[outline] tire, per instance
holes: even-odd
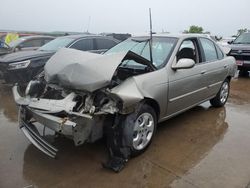
[[[227,101],[227,100],[229,96],[230,84],[228,83],[230,83],[228,79],[226,79],[222,84],[222,85],[219,91],[216,96],[212,99],[210,101],[211,105],[215,107],[220,107],[224,106]]]
[[[130,153],[132,157],[136,156],[142,153],[148,148],[151,143],[155,133],[156,132],[157,118],[155,110],[150,106],[146,104],[141,104],[137,111],[133,113],[126,116],[123,122],[124,129],[123,130],[123,139],[125,143],[126,147],[130,148]]]

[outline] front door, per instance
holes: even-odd
[[[167,116],[171,116],[183,111],[186,109],[199,103],[204,99],[204,96],[207,91],[207,87],[206,82],[203,78],[206,70],[203,64],[199,63],[202,61],[201,56],[200,50],[198,47],[198,41],[195,37],[190,39],[187,39],[183,41],[180,47],[175,59],[173,63],[177,63],[179,59],[186,58],[193,59],[195,62],[195,66],[189,69],[185,69],[171,70],[169,76],[169,99],[168,103]]]

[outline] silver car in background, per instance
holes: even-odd
[[[210,101],[211,105],[218,108],[225,104],[229,95],[229,84],[236,71],[236,65],[234,57],[227,57],[215,42],[203,35],[153,35],[152,41],[149,37],[133,37],[113,47],[104,54],[94,54],[71,49],[61,49],[48,61],[45,67],[45,75],[41,75],[38,79],[30,82],[26,89],[25,96],[19,95],[18,86],[13,87],[14,98],[19,108],[19,116],[20,128],[32,143],[43,152],[52,157],[56,156],[57,149],[46,141],[40,134],[36,127],[43,125],[57,133],[73,139],[76,146],[81,145],[85,142],[93,142],[105,135],[107,139],[107,146],[110,152],[111,160],[104,165],[116,171],[120,171],[128,159],[141,153],[149,146],[156,131],[157,123],[164,121],[206,101]],[[149,55],[152,50],[152,56]]]

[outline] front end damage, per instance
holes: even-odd
[[[45,70],[45,74],[30,82],[26,89],[25,94],[21,94],[17,85],[13,87],[13,92],[14,98],[19,108],[19,120],[20,128],[28,139],[40,150],[51,157],[55,158],[58,150],[44,139],[39,132],[37,127],[42,125],[60,135],[62,135],[73,140],[75,145],[78,146],[86,142],[92,143],[106,135],[107,139],[108,149],[112,158],[104,166],[112,169],[116,171],[120,171],[130,156],[129,150],[126,149],[126,145],[121,138],[122,128],[118,126],[124,115],[128,114],[134,111],[139,103],[143,98],[143,96],[137,87],[135,82],[132,77],[141,73],[134,72],[128,75],[120,76],[117,69],[120,63],[125,60],[130,59],[140,62],[145,65],[145,59],[130,52],[116,55],[107,56],[85,53],[87,62],[73,63],[69,61],[75,58],[70,58],[67,53],[84,53],[64,49],[64,53],[58,52],[46,65]],[[91,69],[90,63],[97,65],[90,61],[103,63],[110,61],[110,69],[102,70],[97,68]],[[58,58],[62,61],[61,54],[65,55],[64,62],[60,62],[62,66],[55,66]],[[143,73],[152,71],[152,67],[147,69]],[[85,76],[91,74],[97,73],[91,78]]]
[[[38,123],[52,130],[73,140],[75,145],[78,146],[86,142],[93,142],[99,139],[103,136],[103,128],[105,124],[111,124],[111,115],[117,113],[120,107],[119,106],[120,102],[105,96],[105,93],[100,92],[90,95],[91,94],[76,93],[72,92],[64,95],[60,95],[60,90],[57,90],[48,85],[46,88],[46,94],[56,96],[57,99],[52,99],[45,95],[42,95],[38,97],[21,97],[18,90],[18,86],[13,86],[13,92],[16,103],[20,106],[19,111],[19,117],[20,127],[25,134],[36,147],[51,157],[55,157],[57,150],[52,146],[42,139],[36,127]],[[36,88],[39,83],[36,82]],[[32,85],[32,89],[35,85]]]

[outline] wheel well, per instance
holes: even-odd
[[[157,116],[157,120],[158,120],[160,113],[160,108],[158,103],[154,100],[150,98],[145,98],[144,103],[147,104],[152,107],[155,111]]]
[[[230,80],[228,81],[230,82],[232,77],[230,76],[229,75],[226,79]]]

